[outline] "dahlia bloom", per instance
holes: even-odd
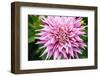
[[[46,59],[51,59],[49,58],[58,59],[74,59],[78,58],[79,54],[82,54],[81,49],[82,48],[84,48],[85,44],[83,40],[82,40],[80,36],[84,35],[86,33],[82,30],[85,28],[81,25],[81,19],[83,18],[79,17],[69,17],[53,16],[41,16],[40,18],[43,24],[40,26],[44,27],[40,30],[40,33],[38,33],[38,42],[36,43],[44,45],[42,47],[42,48],[46,48],[45,49],[42,54],[41,56],[46,55]]]

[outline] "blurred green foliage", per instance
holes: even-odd
[[[40,22],[39,16],[29,15],[28,16],[28,60],[42,60],[40,56],[41,55],[41,51],[40,53],[39,50],[40,52],[39,47],[42,45],[36,44],[37,38],[36,40],[37,35],[35,34],[39,33],[35,30],[38,30],[42,28],[40,25],[41,25],[41,20]]]
[[[34,42],[35,40],[36,34],[37,34],[36,30],[43,28],[40,26],[41,22],[39,18],[38,20],[39,16],[37,16],[29,15],[28,18],[28,43]]]
[[[88,18],[87,17],[83,17],[82,20],[82,26],[86,26],[83,31],[87,32],[86,33],[85,35],[81,36],[81,37],[84,41],[86,44],[87,45],[83,48],[85,49],[81,48],[82,54],[79,55],[79,58],[88,58]]]

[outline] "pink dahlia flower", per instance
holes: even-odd
[[[84,48],[85,44],[83,40],[80,37],[80,36],[85,34],[85,32],[83,30],[83,26],[81,26],[81,17],[69,17],[53,16],[41,16],[40,19],[41,19],[43,24],[40,26],[44,27],[41,29],[39,35],[38,33],[38,37],[39,41],[36,43],[41,44],[44,46],[41,48],[45,48],[45,49],[41,56],[46,55],[46,59],[51,59],[49,58],[58,59],[74,59],[78,58],[78,55],[82,53],[81,50],[81,48]]]

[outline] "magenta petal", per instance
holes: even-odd
[[[76,40],[79,41],[83,41],[79,36],[75,36]]]
[[[57,58],[57,59],[61,59],[62,55],[60,53],[58,57]]]
[[[69,50],[69,54],[73,57],[74,57],[73,48],[70,48]]]
[[[54,60],[57,59],[58,55],[59,57],[59,52],[56,50],[54,53]]]
[[[75,35],[75,33],[73,32],[71,32],[69,37],[74,37]]]
[[[61,52],[61,53],[66,60],[68,58],[66,52],[64,48]]]
[[[49,53],[47,54],[49,59],[53,54],[52,50],[47,52]]]

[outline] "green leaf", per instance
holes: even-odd
[[[82,25],[88,25],[88,17],[82,17]]]
[[[29,42],[34,42],[35,40],[36,39],[32,36],[33,37],[29,37],[28,42],[31,43]]]
[[[32,25],[30,24],[29,23],[28,32],[28,43],[32,42],[35,40],[34,36],[35,38],[35,33]]]
[[[85,41],[89,40],[88,39],[88,36],[87,35],[84,35],[80,37]]]
[[[79,55],[79,58],[88,58],[88,50],[87,46],[84,48],[85,49],[81,48],[82,54]]]
[[[38,30],[42,28],[41,25],[40,27],[41,22],[39,18],[39,16],[29,15],[28,18],[28,43],[34,42],[35,40],[36,34],[39,33],[34,30]]]
[[[30,22],[32,24],[38,20],[38,16],[28,15],[28,22]]]

